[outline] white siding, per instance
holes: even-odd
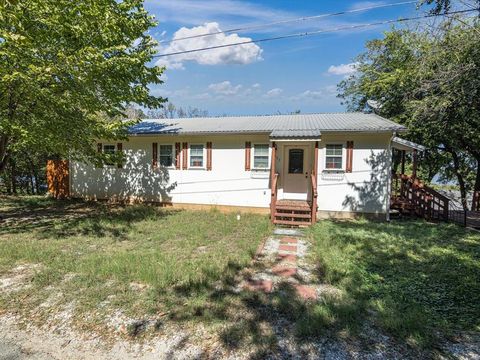
[[[389,143],[392,135],[384,134],[346,135],[348,134],[336,135],[323,134],[319,146],[318,203],[319,211],[336,211],[379,213],[386,213],[388,193],[388,183],[390,168],[390,162]],[[354,142],[352,172],[337,176],[325,173],[325,145],[339,143],[344,145],[343,154],[343,169],[345,169],[346,161],[346,143],[349,139]]]
[[[259,179],[249,171],[245,171],[245,142],[249,140],[253,143],[269,143],[268,136],[249,136],[171,137],[167,136],[147,137],[131,137],[128,142],[123,142],[123,149],[127,157],[123,170],[106,166],[102,169],[79,163],[73,163],[71,170],[72,180],[71,189],[72,195],[78,197],[103,199],[113,197],[121,199],[136,198],[151,201],[167,201],[178,203],[224,205],[258,207],[268,207],[270,202],[270,195],[268,174],[261,174]],[[175,144],[176,142],[192,144],[206,144],[207,140],[212,142],[212,170],[197,169],[179,170],[162,168],[152,169],[152,143],[165,144]],[[206,166],[206,150],[204,163]]]
[[[122,199],[135,198],[151,201],[166,201],[178,203],[259,207],[268,208],[270,201],[269,174],[245,171],[245,142],[250,141],[252,145],[252,155],[251,164],[253,168],[253,147],[255,143],[269,143],[268,136],[253,135],[249,136],[165,136],[133,137],[127,142],[123,142],[123,149],[127,157],[123,170],[116,167],[96,168],[92,166],[72,161],[71,170],[71,195],[78,197],[103,199],[112,197]],[[318,177],[318,211],[386,213],[387,187],[390,161],[388,146],[391,135],[383,134],[324,134],[319,144]],[[206,145],[207,140],[212,142],[212,172],[201,169],[178,170],[161,168],[152,169],[152,143],[167,144],[184,143]],[[325,145],[331,143],[341,143],[344,147],[343,168],[346,161],[346,143],[349,139],[354,141],[353,162],[353,172],[335,176],[325,175]],[[282,146],[287,143],[278,142],[279,149],[277,157],[277,171],[280,172],[279,199],[282,193],[281,184],[283,157]],[[313,162],[313,141],[311,147],[311,158]]]

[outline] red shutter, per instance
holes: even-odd
[[[152,168],[155,169],[158,167],[158,144],[156,143],[152,143]]]
[[[183,162],[182,167],[185,171],[188,167],[188,143],[184,142],[183,145],[182,156]]]
[[[351,173],[353,169],[353,154],[354,142],[352,141],[347,141],[347,148],[346,167],[346,171],[347,173]]]
[[[212,142],[207,142],[207,159],[206,163],[207,165],[206,169],[207,171],[211,171],[212,169]]]
[[[245,145],[245,171],[250,171],[251,169],[251,142],[246,142]]]
[[[176,144],[175,142],[175,168],[178,170],[180,170],[181,166],[180,158],[181,148],[181,144],[177,142]]]
[[[121,143],[117,143],[117,152],[120,152],[121,153],[123,149],[123,144]],[[117,168],[121,169],[122,167],[123,169],[123,165],[122,161],[119,161],[118,165],[117,163]]]

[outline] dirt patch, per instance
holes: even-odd
[[[42,269],[42,264],[22,264],[10,270],[7,274],[0,278],[0,291],[7,292],[13,292],[21,290],[29,286],[32,279],[35,274]]]

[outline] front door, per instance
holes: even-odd
[[[293,146],[285,146],[283,180],[283,195],[285,199],[300,200],[308,200],[308,195],[310,170],[309,165],[310,164],[309,157],[309,146],[305,145],[299,145]]]

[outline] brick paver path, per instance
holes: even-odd
[[[304,284],[298,279],[298,273],[299,247],[303,244],[303,251],[306,247],[304,241],[292,236],[282,236],[279,241],[276,239],[271,239],[260,252],[261,256],[273,255],[274,265],[269,265],[265,273],[262,273],[263,278],[253,278],[249,280],[244,284],[243,288],[250,291],[261,291],[266,293],[270,293],[275,290],[276,284],[285,281],[291,284],[295,290],[298,296],[306,300],[317,300],[317,291],[315,287]]]

